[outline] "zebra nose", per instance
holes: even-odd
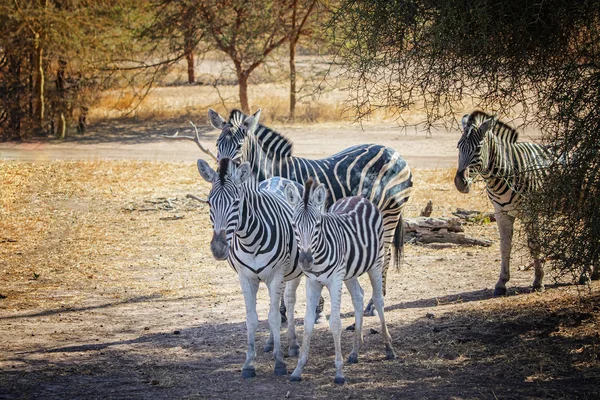
[[[305,251],[301,250],[299,256],[299,262],[302,268],[306,269],[310,268],[313,263],[313,257],[311,252],[310,251]]]
[[[455,186],[459,192],[464,193],[468,193],[470,189],[467,179],[465,177],[465,170],[457,170],[454,181]]]
[[[211,251],[215,259],[219,260],[223,260],[227,258],[229,252],[229,248],[226,237],[226,234],[224,230],[217,232],[213,232],[213,236],[210,245]]]

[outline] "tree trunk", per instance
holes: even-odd
[[[194,47],[192,38],[189,35],[189,33],[186,33],[184,48],[185,57],[187,61],[188,84],[192,84],[195,83],[195,76],[194,53]]]
[[[295,118],[296,96],[296,74],[295,59],[296,41],[296,37],[290,38],[290,58],[289,62],[290,66],[290,110],[289,117],[293,122]]]
[[[248,99],[247,87],[248,85],[248,75],[245,71],[241,71],[238,75],[239,95],[242,112],[246,114],[250,114],[250,109]]]
[[[43,126],[45,107],[44,84],[43,52],[40,37],[36,32],[35,39],[34,68],[35,79],[34,88],[35,97],[34,102],[34,116],[38,130],[42,130]]]

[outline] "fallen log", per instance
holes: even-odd
[[[469,237],[464,234],[464,229],[459,218],[435,218],[419,217],[417,218],[407,218],[404,220],[405,236],[405,241],[408,242],[429,244],[430,243],[447,243],[460,245],[477,246],[482,246],[486,247],[490,246],[492,242],[486,239]]]

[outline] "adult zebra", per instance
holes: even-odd
[[[539,187],[546,170],[552,158],[546,147],[533,143],[517,142],[518,132],[512,127],[481,111],[476,111],[470,114],[464,115],[462,119],[463,133],[458,143],[459,156],[458,167],[454,181],[456,188],[463,193],[468,193],[472,182],[479,174],[486,182],[486,192],[494,207],[500,239],[501,266],[499,279],[495,286],[494,295],[505,295],[506,285],[510,278],[510,258],[512,243],[514,218],[518,213],[519,205],[527,193]],[[527,242],[534,261],[535,277],[533,284],[533,290],[543,290],[543,265],[539,257],[539,249],[534,238],[530,237]]]
[[[217,141],[217,159],[227,157],[241,162],[248,161],[259,180],[280,176],[302,184],[311,177],[324,184],[329,194],[326,201],[326,208],[341,198],[359,195],[368,199],[382,211],[384,223],[385,260],[383,270],[383,292],[385,297],[387,271],[390,261],[399,268],[402,255],[404,237],[402,210],[412,190],[412,174],[405,160],[394,150],[388,147],[374,144],[356,145],[327,158],[315,160],[293,156],[293,145],[289,140],[279,133],[258,123],[260,116],[260,110],[250,117],[237,110],[232,110],[227,121],[211,108],[207,114],[213,127],[222,131]],[[373,303],[371,299],[365,313],[373,315]]]
[[[292,209],[286,202],[283,191],[286,185],[296,183],[277,177],[259,183],[252,175],[250,166],[247,162],[238,166],[227,158],[222,158],[217,173],[203,160],[198,160],[198,170],[201,176],[212,185],[208,198],[210,209],[210,217],[213,227],[213,236],[210,247],[214,258],[221,260],[227,259],[238,275],[246,306],[246,318],[248,342],[246,361],[242,369],[242,378],[255,377],[255,331],[258,325],[258,317],[256,311],[256,299],[260,281],[267,283],[270,299],[270,308],[268,317],[270,328],[270,336],[264,351],[273,350],[275,361],[275,375],[287,375],[280,343],[280,330],[279,303],[283,281],[289,282],[284,289],[289,321],[294,321],[294,309],[296,292],[302,272],[298,265],[298,251],[291,225]],[[299,347],[297,343],[294,323],[289,323],[288,328],[289,352],[291,356],[298,354]]]

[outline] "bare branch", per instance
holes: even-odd
[[[201,198],[196,196],[192,194],[187,194],[186,197],[197,201],[203,203],[207,204],[209,200]]]
[[[195,136],[188,136],[184,135],[180,136],[178,131],[174,134],[170,136],[165,136],[166,138],[171,139],[182,139],[191,140],[195,142],[202,152],[208,155],[216,162],[218,161],[216,155],[209,149],[202,144],[200,140],[200,135],[198,130],[196,126],[190,120],[190,124],[194,127],[195,131]]]

